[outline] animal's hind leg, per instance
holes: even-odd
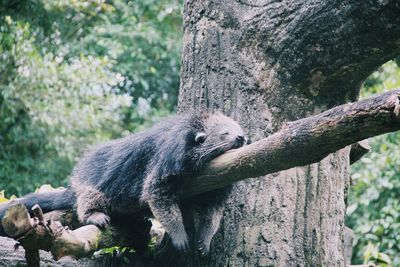
[[[84,185],[79,187],[79,190],[77,190],[77,209],[78,219],[82,222],[86,224],[93,224],[98,226],[103,227],[107,226],[110,222],[110,218],[107,213],[108,208],[108,202],[104,194],[92,186]]]
[[[230,185],[229,187],[205,193],[198,197],[199,204],[198,202],[199,223],[199,228],[196,235],[196,242],[197,248],[202,256],[205,256],[209,253],[211,241],[218,229],[222,218],[225,206],[225,202],[231,191]]]

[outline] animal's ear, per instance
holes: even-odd
[[[206,138],[206,133],[202,132],[198,132],[197,134],[196,132],[195,141],[195,142],[200,144],[204,142]]]

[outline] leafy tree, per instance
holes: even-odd
[[[400,143],[400,133],[396,132],[373,138],[370,142],[373,150],[352,167],[352,179],[353,185],[350,192],[350,204],[348,208],[348,217],[347,224],[355,231],[356,237],[356,245],[354,251],[354,257],[359,263],[363,261],[376,261],[383,266],[391,261],[384,255],[387,254],[392,261],[393,266],[400,266],[400,260],[400,155],[399,151]],[[362,97],[367,97],[373,94],[380,93],[400,87],[400,68],[393,60],[384,65],[370,76],[366,81],[362,93]]]
[[[1,35],[3,42],[1,54],[6,64],[2,65],[1,73],[4,80],[1,84],[1,100],[0,118],[2,122],[0,129],[2,138],[0,142],[1,148],[1,165],[0,180],[6,192],[19,194],[32,190],[45,182],[53,182],[57,184],[67,176],[75,159],[83,146],[112,138],[124,132],[121,122],[123,115],[119,110],[123,107],[128,107],[131,103],[131,96],[113,94],[109,93],[123,78],[110,70],[110,64],[106,59],[81,56],[67,61],[51,53],[41,55],[34,43],[34,34],[27,23],[13,21],[11,17],[5,17],[6,23],[2,28]]]
[[[1,2],[0,10],[0,189],[5,189],[7,195],[14,194],[21,195],[32,191],[44,183],[50,183],[55,186],[64,185],[75,161],[84,148],[90,145],[121,136],[148,126],[174,109],[177,97],[180,42],[181,34],[180,3],[176,0],[143,2],[121,1],[80,1],[25,0]]]
[[[119,86],[120,91],[127,92],[136,99],[143,98],[152,106],[159,108],[165,106],[170,109],[176,105],[177,99],[177,92],[179,85],[179,65],[181,45],[181,1],[126,1],[116,0],[111,2],[114,8],[111,12],[100,15],[102,22],[93,27],[90,33],[81,39],[79,43],[87,52],[105,56],[118,63],[114,65],[114,70],[123,75],[125,79]]]

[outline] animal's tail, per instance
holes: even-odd
[[[74,206],[75,200],[76,198],[74,192],[69,187],[64,189],[59,189],[52,191],[40,193],[32,193],[20,198],[0,204],[0,219],[4,217],[6,211],[9,207],[18,203],[24,204],[27,208],[30,213],[32,207],[36,204],[38,204],[44,212],[47,212],[55,210],[72,209]],[[7,234],[5,233],[0,221],[0,236],[7,236]]]

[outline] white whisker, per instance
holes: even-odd
[[[197,163],[200,164],[203,158],[208,155],[217,150],[217,149],[224,148],[223,150],[227,150],[232,146],[226,146],[231,144],[229,143],[231,142],[224,142],[217,144],[210,147],[205,147],[201,149],[198,150],[198,151],[200,155]]]

